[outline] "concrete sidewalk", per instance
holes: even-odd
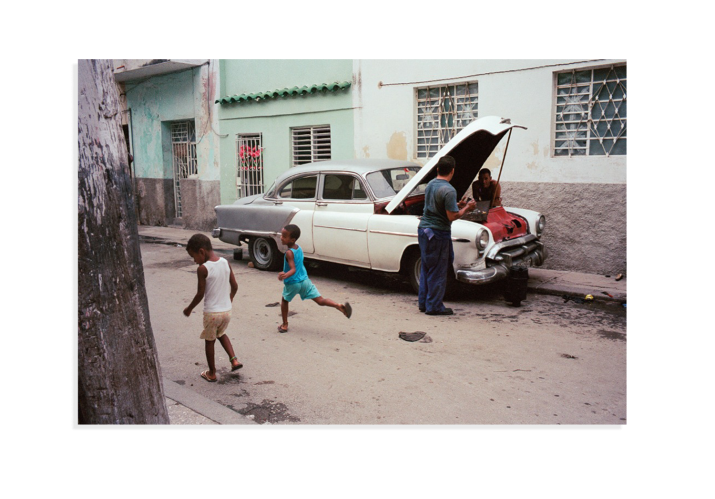
[[[575,272],[529,268],[528,292],[564,296],[581,301],[587,295],[592,295],[594,300],[626,303],[626,278],[616,280],[616,276],[607,276]],[[168,379],[164,379],[164,387],[171,424],[178,425],[189,424],[193,425],[230,424],[256,424],[249,418],[244,416]],[[174,227],[138,226],[140,242],[185,246],[192,235],[198,232],[204,233],[210,238],[215,250],[232,252],[236,247],[211,237],[210,233]]]

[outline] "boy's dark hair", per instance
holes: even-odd
[[[189,240],[186,247],[187,251],[189,251],[193,253],[197,253],[199,249],[203,249],[207,251],[212,251],[212,247],[211,242],[209,238],[203,234],[194,234]]]
[[[301,233],[300,228],[296,225],[292,224],[288,224],[284,228],[290,235],[294,240],[296,240],[300,237]]]
[[[479,176],[483,173],[485,173],[489,175],[491,178],[491,171],[489,169],[485,168],[484,168],[479,171],[478,176]]]
[[[456,163],[453,157],[449,156],[450,155],[445,155],[439,159],[436,165],[437,166],[438,174],[441,176],[445,176],[449,174],[455,167]]]

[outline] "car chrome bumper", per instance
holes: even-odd
[[[506,277],[509,271],[502,264],[488,268],[474,271],[470,270],[456,270],[456,277],[458,281],[470,284],[480,285],[498,281]]]
[[[524,244],[502,249],[495,257],[492,261],[496,262],[484,269],[478,270],[473,270],[461,269],[456,271],[456,277],[458,281],[470,284],[479,285],[495,282],[507,277],[510,268],[514,266],[541,266],[547,256],[546,248],[541,242],[531,240]]]

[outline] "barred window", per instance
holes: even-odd
[[[252,133],[250,134],[237,134],[236,139],[237,181],[237,189],[239,198],[262,193],[264,189],[263,180],[263,158],[262,133]]]
[[[429,158],[433,156],[459,132],[478,117],[478,82],[432,87],[417,88],[417,158]]]
[[[295,128],[292,129],[292,166],[296,166],[308,163],[327,160],[331,159],[331,132],[329,124],[321,126],[315,126]]]
[[[565,156],[626,155],[626,135],[627,115],[626,98],[627,78],[626,65],[584,70],[576,70],[556,74],[556,85],[554,155]]]
[[[183,212],[180,185],[180,181],[198,173],[197,162],[196,141],[196,137],[194,120],[175,122],[171,124],[171,134],[172,156],[174,175],[174,188],[175,216],[178,218],[182,217]]]

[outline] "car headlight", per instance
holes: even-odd
[[[546,224],[545,218],[542,214],[538,220],[537,227],[537,235],[539,235],[540,236],[543,231],[545,227],[545,222]]]
[[[476,241],[476,245],[478,249],[482,250],[486,248],[489,242],[489,233],[485,230],[481,230],[477,235]]]

